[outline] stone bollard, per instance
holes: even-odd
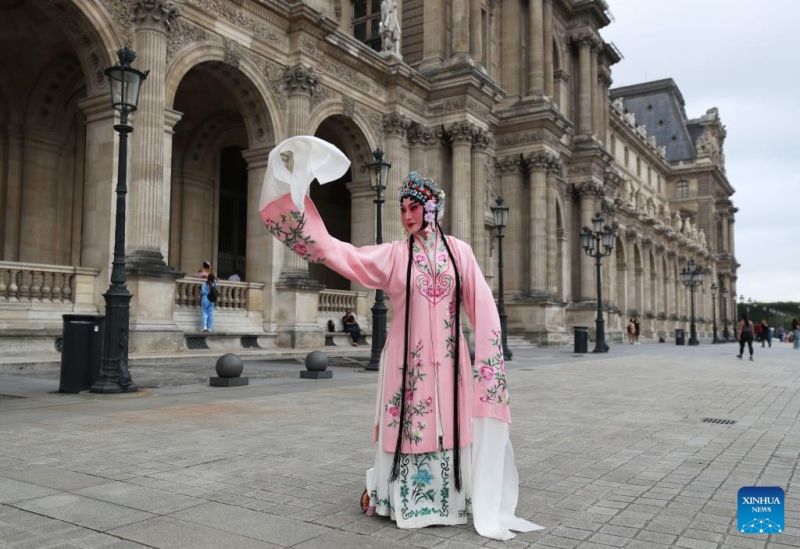
[[[243,361],[238,355],[231,353],[226,353],[217,360],[215,368],[218,377],[210,377],[210,385],[214,387],[226,387],[243,386],[249,384],[249,378],[245,377],[241,377],[243,370]]]
[[[305,361],[306,371],[300,371],[300,377],[304,379],[331,379],[333,376],[331,371],[327,371],[328,359],[327,355],[319,351],[312,351],[306,356]]]

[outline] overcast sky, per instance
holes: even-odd
[[[732,199],[739,211],[736,215],[735,234],[735,255],[741,266],[738,272],[738,293],[759,301],[800,301],[800,132],[800,61],[797,56],[796,26],[800,18],[800,0],[608,0],[615,21],[601,31],[606,40],[615,43],[625,58],[612,68],[613,87],[672,77],[685,98],[687,117],[694,118],[704,114],[708,108],[717,107],[727,132],[724,149],[728,179],[736,191]]]

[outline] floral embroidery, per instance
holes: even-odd
[[[276,221],[269,219],[265,221],[265,226],[274,236],[295,253],[306,260],[320,263],[324,262],[324,257],[315,257],[311,251],[317,242],[303,232],[306,222],[305,216],[301,211],[293,210],[288,215],[283,213],[280,216],[280,221]]]
[[[429,301],[435,305],[450,294],[455,284],[453,276],[447,273],[448,257],[443,239],[439,238],[437,248],[434,254],[436,264],[433,270],[427,257],[419,243],[415,240],[413,246],[413,260],[420,274],[415,278],[415,282],[421,293]]]
[[[403,437],[412,444],[419,444],[423,439],[423,432],[427,425],[423,418],[426,414],[431,413],[433,401],[431,397],[414,402],[414,397],[417,386],[426,376],[422,371],[422,359],[423,345],[421,340],[410,353],[413,362],[408,366],[405,397],[406,409],[406,415],[402,421]],[[385,407],[390,420],[386,427],[393,428],[400,426],[401,391],[396,391]]]
[[[455,299],[451,299],[448,308],[448,318],[444,318],[444,325],[445,329],[448,334],[446,338],[446,358],[454,358],[455,354],[455,345],[456,341],[454,332],[455,316],[455,308],[456,306]]]
[[[489,404],[502,405],[509,405],[509,399],[507,389],[506,374],[502,350],[501,335],[499,331],[494,330],[490,339],[491,345],[495,349],[495,353],[480,362],[480,366],[473,366],[473,378],[478,381],[484,393],[478,398],[481,402]]]
[[[444,452],[440,453],[433,452],[422,454],[404,454],[401,459],[400,466],[400,489],[401,507],[400,511],[404,519],[435,515],[446,518],[450,513],[449,491],[450,465],[450,452]],[[436,464],[441,468],[439,479],[434,478]],[[441,486],[437,494],[436,485]],[[437,505],[437,495],[439,500]]]

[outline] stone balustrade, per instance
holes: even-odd
[[[345,309],[357,310],[359,292],[336,290],[322,290],[319,296],[319,304],[318,308],[320,312],[340,312],[344,313]]]
[[[0,303],[16,303],[31,304],[46,303],[63,304],[92,303],[95,281],[100,271],[97,269],[69,266],[0,261]]]
[[[217,283],[220,294],[215,308],[236,311],[247,311],[251,291],[263,291],[264,283],[237,282],[218,280]],[[201,286],[206,282],[202,278],[188,277],[176,280],[175,305],[180,308],[199,308],[201,303]]]

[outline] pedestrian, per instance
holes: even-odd
[[[797,318],[792,321],[792,326],[793,348],[794,350],[800,349],[800,322]]]
[[[762,320],[762,349],[767,344],[769,348],[771,348],[772,336],[771,329],[769,325],[767,320]]]
[[[209,273],[206,280],[201,287],[201,319],[203,332],[213,332],[214,320],[215,307],[219,292],[217,285],[215,276],[211,273]]]
[[[227,280],[233,282],[241,282],[241,277],[238,272],[239,271],[234,271],[228,278]]]
[[[640,321],[638,317],[634,317],[633,321],[634,325],[634,343],[638,345],[639,344],[640,344],[639,340],[640,336]]]
[[[344,330],[346,332],[350,335],[352,340],[351,344],[354,346],[358,346],[358,341],[361,335],[360,327],[356,320],[355,315],[353,314],[351,309],[347,308],[345,314],[342,319]]]
[[[313,176],[321,183],[339,179],[350,165],[340,150],[317,138],[301,136],[282,141],[270,154],[262,199],[261,216],[271,233],[304,259],[317,262],[368,288],[385,290],[395,310],[381,356],[371,441],[376,444],[374,466],[366,472],[366,489],[361,497],[362,510],[368,515],[388,516],[401,528],[465,524],[471,512],[475,530],[482,536],[503,541],[515,537],[511,531],[533,531],[542,527],[514,516],[519,482],[509,437],[510,411],[499,318],[493,296],[469,245],[443,233],[439,223],[446,199],[437,182],[412,171],[403,180],[397,200],[406,238],[379,245],[356,247],[330,236],[307,190]],[[460,324],[462,309],[472,325],[475,352],[474,374]]]
[[[635,340],[635,325],[632,318],[629,320],[626,328],[629,344],[634,344]]]
[[[737,337],[740,347],[739,353],[737,356],[740,360],[743,355],[745,344],[747,344],[749,351],[751,362],[753,359],[753,345],[754,329],[753,322],[749,319],[747,314],[743,313],[737,327]]]
[[[200,270],[193,274],[193,277],[202,278],[207,278],[211,271],[212,262],[208,260],[202,261],[202,266]]]

